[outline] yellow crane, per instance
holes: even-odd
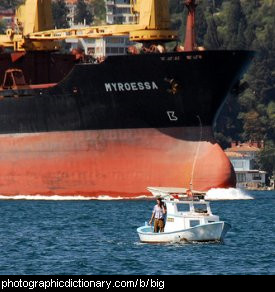
[[[177,32],[171,30],[171,26],[168,2],[168,0],[131,0],[132,13],[137,15],[138,20],[137,24],[121,25],[89,26],[91,27],[60,29],[54,29],[52,14],[51,0],[26,0],[24,5],[21,5],[16,12],[16,28],[7,30],[5,35],[0,35],[0,46],[5,47],[13,47],[15,51],[47,51],[60,49],[57,41],[72,38],[100,38],[108,36],[129,35],[130,40],[137,42],[164,42],[176,40],[178,37]]]

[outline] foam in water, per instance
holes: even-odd
[[[33,195],[22,195],[8,196],[0,195],[0,200],[41,200],[39,201],[48,200],[57,201],[62,200],[66,201],[73,200],[91,200],[91,198],[82,196],[61,196],[55,195],[51,196]]]
[[[51,196],[35,195],[22,195],[8,196],[0,195],[0,200],[29,200],[50,201],[68,201],[95,200],[99,200],[106,201],[113,200],[134,199],[143,199],[147,198],[146,196],[130,197],[129,198],[123,197],[112,197],[107,195],[103,195],[95,197],[77,196],[65,196],[55,195]]]
[[[208,191],[205,197],[205,199],[210,201],[225,200],[252,200],[253,198],[244,191],[245,190],[232,188],[226,189],[218,188],[216,189],[212,189]]]
[[[87,200],[98,200],[107,201],[111,200],[144,199],[148,199],[148,196],[128,197],[130,198],[120,196],[116,197],[105,195],[98,196],[94,197],[80,196],[59,196],[61,195],[45,196],[41,195],[22,195],[8,196],[0,195],[0,200],[24,200],[57,201],[72,201]],[[254,198],[247,194],[244,190],[231,188],[225,189],[218,188],[216,189],[212,189],[207,192],[205,199],[210,201],[225,200],[250,200]]]

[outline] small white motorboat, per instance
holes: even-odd
[[[159,243],[182,242],[199,242],[222,241],[228,231],[231,227],[231,225],[225,222],[220,220],[219,216],[213,215],[210,207],[210,203],[203,199],[204,195],[198,192],[192,192],[191,196],[189,191],[182,188],[149,187],[148,190],[156,197],[161,197],[166,205],[167,211],[164,232],[155,233],[154,228],[146,223],[144,226],[138,228],[137,231],[141,242],[148,243]]]

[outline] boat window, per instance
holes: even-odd
[[[207,213],[207,205],[205,204],[196,204],[195,207],[195,212],[198,213]]]
[[[189,204],[177,204],[178,213],[179,212],[189,212],[190,211],[190,207]]]
[[[190,227],[194,227],[200,225],[200,220],[190,220]]]

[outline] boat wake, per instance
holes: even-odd
[[[10,196],[0,195],[0,200],[27,200],[48,201],[82,201],[95,200],[104,201],[119,200],[132,199],[130,200],[137,199],[142,199],[149,198],[145,196],[129,197],[123,197],[117,196],[119,197],[114,197],[106,195],[97,196],[93,197],[89,196],[78,196],[80,195],[72,196],[68,196],[54,195],[50,196],[38,195],[18,195]]]
[[[30,200],[49,201],[59,201],[82,200],[91,200],[91,198],[82,196],[61,196],[55,195],[51,196],[35,195],[18,195],[10,196],[0,195],[0,200]]]
[[[216,189],[212,189],[208,191],[205,197],[205,199],[210,201],[227,200],[253,200],[254,198],[246,193],[244,190],[232,188],[227,189],[217,188]]]
[[[101,201],[124,200],[135,200],[150,199],[150,197],[146,196],[129,197],[121,196],[115,196],[117,197],[107,195],[91,196],[86,196],[74,195],[70,196],[58,195],[47,196],[38,194],[36,195],[13,195],[15,196],[0,195],[0,200],[27,200],[50,201],[83,201],[96,200]],[[227,200],[250,200],[255,199],[247,194],[244,190],[231,188],[225,189],[218,188],[216,189],[212,189],[207,192],[205,199],[210,201]]]

